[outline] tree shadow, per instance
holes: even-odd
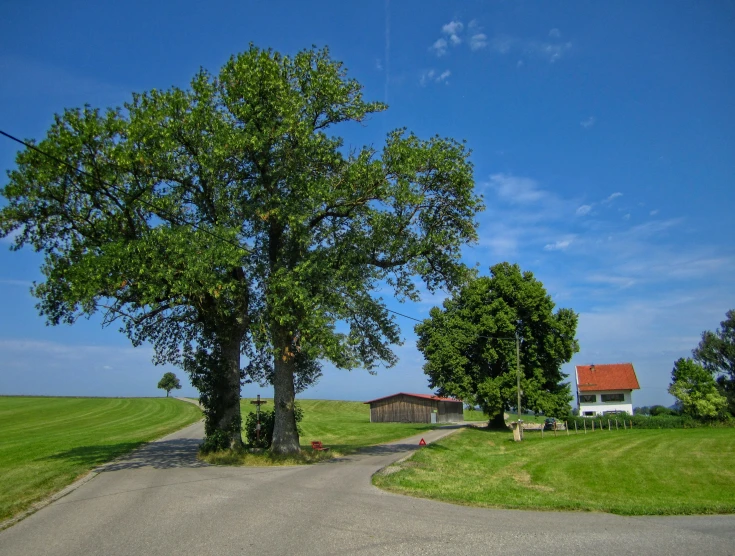
[[[98,472],[105,472],[129,469],[151,468],[156,469],[189,468],[197,468],[209,465],[197,458],[198,451],[201,440],[197,439],[172,439],[148,443],[140,446],[140,443],[123,443],[107,445],[86,446],[78,447],[52,455],[48,459],[56,459],[69,461],[91,468]]]

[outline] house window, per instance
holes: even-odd
[[[598,400],[596,400],[596,395],[580,395],[579,398],[580,403],[594,403]]]
[[[604,402],[623,402],[624,400],[624,394],[622,393],[617,393],[615,394],[602,394],[601,397],[601,401]]]
[[[597,414],[593,411],[585,411],[584,414],[584,416],[593,416]]]

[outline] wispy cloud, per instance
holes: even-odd
[[[442,33],[448,36],[450,41],[454,46],[459,45],[462,41],[459,35],[463,32],[464,26],[461,21],[452,21],[446,24],[442,28]]]
[[[565,239],[561,240],[557,240],[556,242],[544,245],[544,251],[562,251],[567,249],[572,243],[572,239]]]
[[[471,36],[470,41],[470,46],[471,50],[476,51],[485,48],[488,44],[487,40],[487,36],[483,33],[478,33]]]
[[[489,186],[494,190],[500,198],[513,203],[529,203],[536,202],[542,199],[546,196],[546,192],[539,188],[538,183],[532,179],[499,173],[490,176]]]
[[[448,46],[447,40],[443,38],[439,38],[434,42],[430,48],[435,54],[439,57],[446,55]]]
[[[443,83],[448,84],[448,79],[451,75],[451,70],[445,70],[440,73],[434,69],[430,69],[423,72],[422,73],[419,79],[421,86],[425,86],[430,83]]]
[[[580,122],[580,126],[586,129],[588,129],[592,127],[596,122],[596,120],[594,116],[590,116]]]
[[[617,198],[621,197],[624,195],[620,192],[614,192],[602,201],[600,201],[604,204],[610,203],[611,202]]]
[[[489,42],[492,51],[500,55],[505,55],[512,54],[520,56],[518,67],[521,67],[523,61],[529,59],[537,59],[544,60],[550,63],[555,63],[572,50],[572,41],[563,42],[528,39],[515,37],[505,34],[501,34],[492,38]]]
[[[0,285],[15,286],[29,288],[33,286],[33,283],[30,281],[10,279],[0,279]]]
[[[580,216],[586,215],[590,213],[592,209],[592,206],[590,205],[585,204],[580,206],[576,209],[576,214]]]
[[[561,37],[561,33],[559,29],[557,28],[553,28],[548,32],[549,37],[556,39],[560,38]]]

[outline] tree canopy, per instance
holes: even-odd
[[[16,231],[14,249],[28,245],[44,254],[44,281],[33,288],[41,314],[52,324],[72,323],[80,317],[102,312],[105,324],[117,323],[136,346],[149,341],[155,349],[155,362],[181,366],[199,391],[205,415],[205,431],[210,447],[236,446],[241,443],[240,386],[246,380],[271,381],[275,388],[273,451],[286,454],[300,450],[294,412],[295,391],[320,376],[320,361],[327,360],[339,368],[390,366],[397,361],[389,346],[400,341],[399,329],[381,299],[372,294],[387,284],[400,299],[417,299],[416,276],[431,290],[441,286],[452,288],[466,279],[467,270],[460,262],[461,246],[476,239],[475,216],[483,204],[475,194],[470,154],[463,143],[438,137],[421,139],[401,128],[389,133],[381,151],[369,146],[346,151],[341,138],[329,134],[338,123],[361,122],[387,106],[362,100],[362,88],[326,50],[308,49],[291,57],[254,47],[230,59],[216,76],[201,69],[187,89],[153,90],[135,95],[123,108],[102,111],[88,106],[58,114],[43,141],[19,153],[2,193],[9,202],[0,212],[0,238]]]
[[[179,380],[173,372],[166,372],[158,383],[157,388],[165,390],[168,398],[171,390],[176,389],[181,389],[182,387]]]
[[[716,382],[710,373],[692,359],[679,358],[676,362],[672,371],[672,382],[668,391],[681,402],[683,413],[696,418],[715,418],[727,407],[727,399],[719,393]]]
[[[456,396],[468,403],[481,406],[497,426],[503,426],[503,412],[517,405],[516,337],[520,343],[522,407],[559,417],[568,414],[571,397],[569,384],[561,384],[564,377],[561,368],[579,349],[575,336],[578,316],[570,309],[561,308],[555,311],[553,302],[543,286],[530,272],[522,272],[518,265],[502,263],[490,268],[491,276],[474,279],[445,301],[442,308],[433,308],[428,319],[417,325],[418,347],[426,359],[424,370],[429,377],[430,387],[437,388],[440,394]]]
[[[728,401],[728,411],[735,416],[735,310],[729,310],[726,314],[726,319],[720,323],[720,327],[714,331],[703,331],[699,345],[692,352],[695,360],[715,377],[720,390],[726,397]]]

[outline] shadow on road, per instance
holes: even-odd
[[[187,468],[197,468],[209,466],[208,464],[196,458],[201,440],[197,439],[170,439],[147,444],[122,459],[101,466],[96,470],[102,472],[150,467],[156,469]]]
[[[48,459],[64,460],[82,464],[86,467],[96,467],[96,471],[100,472],[115,471],[125,469],[151,468],[158,469],[183,468],[197,468],[209,465],[196,458],[201,440],[197,439],[171,439],[146,444],[139,448],[135,449],[139,444],[133,443],[125,443],[106,445],[83,446],[55,454]],[[134,450],[125,456],[121,454]],[[109,460],[121,455],[118,459]]]

